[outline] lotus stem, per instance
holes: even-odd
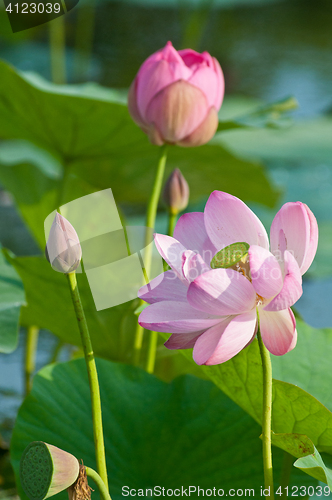
[[[39,332],[39,328],[35,326],[29,326],[27,330],[26,337],[25,363],[25,394],[28,395],[32,387],[32,376],[35,369],[35,365],[37,345],[38,341]]]
[[[98,473],[96,471],[89,467],[85,467],[86,471],[86,475],[89,477],[94,481],[98,488],[100,492],[101,498],[104,500],[111,500],[111,497],[102,479]]]
[[[97,370],[91,341],[87,323],[80,297],[75,272],[71,272],[66,275],[68,279],[71,294],[82,342],[87,369],[90,388],[92,411],[92,415],[94,439],[97,467],[99,473],[104,483],[106,488],[108,488],[108,483],[107,474],[105,453],[103,431],[100,394]]]
[[[75,78],[79,81],[84,80],[88,71],[91,60],[93,44],[96,10],[96,0],[90,0],[85,5],[79,6],[77,13],[76,35],[75,46],[76,50],[75,51],[74,70]]]
[[[287,492],[286,488],[289,484],[292,469],[294,461],[294,457],[288,453],[289,452],[284,451],[284,455],[282,465],[280,481],[280,488],[282,493],[280,497],[280,498],[287,497]]]
[[[49,25],[50,50],[51,54],[51,74],[53,82],[59,84],[66,84],[66,62],[65,51],[66,47],[65,34],[65,25],[64,16],[61,16],[55,19],[54,19],[48,23]]]
[[[263,460],[264,474],[265,488],[270,490],[269,498],[274,499],[274,486],[273,477],[272,456],[271,433],[272,405],[272,368],[270,355],[262,340],[259,328],[257,334],[259,345],[262,362],[263,374],[263,408],[262,429],[263,451]]]
[[[160,197],[164,175],[167,156],[166,145],[160,147],[160,154],[155,179],[147,209],[146,222],[146,227],[154,229],[158,204]],[[142,345],[144,329],[137,323],[134,344],[134,360],[135,364],[138,364]],[[149,278],[151,267],[152,248],[149,239],[149,231],[147,231],[144,252],[145,276]],[[152,349],[152,345],[149,350],[147,365],[152,371],[153,373],[155,353],[151,355]],[[154,344],[153,334],[151,332],[151,343]],[[144,305],[144,300],[140,300],[139,306]]]
[[[175,213],[171,211],[169,211],[168,224],[168,234],[169,236],[173,236],[174,231],[177,221],[177,213]]]

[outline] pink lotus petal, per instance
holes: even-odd
[[[139,70],[137,77],[137,92],[136,94],[139,112],[145,122],[146,120],[146,111],[150,103],[152,97],[154,96],[164,88],[172,83],[181,79],[188,80],[192,74],[192,70],[188,68],[170,42],[168,42],[164,49],[158,51],[150,56],[142,65]]]
[[[187,299],[190,305],[201,311],[206,313],[224,316],[246,312],[254,308],[256,304],[256,294],[251,282],[241,274],[231,269],[215,269],[201,275],[192,282],[188,288]]]
[[[302,287],[302,278],[300,269],[297,262],[293,256],[289,251],[285,251],[284,256],[285,276],[283,286],[280,292],[264,309],[266,311],[278,311],[282,310],[287,309],[294,304],[301,296],[303,292]]]
[[[218,114],[214,106],[208,110],[206,115],[204,119],[198,126],[195,130],[181,140],[177,142],[177,145],[184,147],[196,147],[205,144],[211,140],[215,134],[217,130],[219,122]]]
[[[210,328],[199,337],[194,345],[193,357],[196,363],[200,365],[204,364],[209,365],[219,364],[227,361],[240,352],[254,338],[257,323],[256,310],[226,319],[215,326]]]
[[[146,125],[146,127],[142,127],[142,129],[148,136],[150,141],[152,145],[160,146],[164,144],[165,142],[160,132],[154,124],[148,124],[150,125]]]
[[[215,72],[213,67],[203,66],[197,68],[189,79],[189,83],[196,86],[204,92],[207,98],[210,107],[215,106],[218,97],[221,84],[218,77],[218,74]],[[216,109],[219,110],[219,108]]]
[[[252,280],[252,284],[257,294],[264,298],[274,297],[282,289],[283,283],[282,271],[278,262],[274,255],[264,248],[255,245],[251,245],[249,249],[248,255],[249,253],[250,271]]]
[[[201,334],[201,333],[194,332],[194,333],[172,334],[168,340],[164,344],[167,348],[172,350],[177,349],[188,349],[194,347],[196,341]]]
[[[187,302],[186,296],[187,292],[187,286],[180,281],[174,271],[169,270],[158,276],[142,287],[138,292],[138,297],[150,304],[166,300],[171,301]]]
[[[206,58],[206,51],[202,54],[199,53],[192,49],[183,49],[178,51],[178,53],[181,57],[187,67],[191,68],[194,66],[196,67],[209,62]]]
[[[186,213],[179,218],[174,231],[174,238],[178,240],[184,247],[200,254],[209,267],[213,257],[217,252],[217,250],[210,240],[205,229],[204,218],[204,213],[200,212],[194,212],[190,213]]]
[[[136,96],[137,88],[137,78],[135,78],[130,87],[128,94],[128,108],[131,115],[136,124],[140,126],[146,133],[147,131],[147,126],[142,117],[138,109]]]
[[[209,108],[206,97],[202,90],[184,80],[178,80],[173,83],[169,84],[153,96],[146,109],[145,118],[147,123],[155,125],[166,142],[173,143],[177,143],[192,133],[206,118]]]
[[[268,236],[264,227],[256,215],[239,199],[229,194],[219,191],[214,191],[210,196],[207,202],[204,213],[207,233],[215,247],[219,250],[231,244],[238,242],[245,242],[251,245],[257,245],[267,249],[269,248]]]
[[[261,308],[259,308],[259,313],[260,329],[263,341],[268,350],[276,356],[285,354],[295,347],[297,339],[296,322],[291,309],[289,309],[273,312],[268,312]]]
[[[152,304],[143,310],[139,317],[138,323],[144,328],[154,331],[182,334],[183,333],[200,332],[220,322],[220,317],[215,316],[203,313],[192,307],[187,303],[171,301],[165,301]]]
[[[316,219],[308,207],[304,204],[300,202],[290,202],[283,205],[276,215],[272,223],[270,232],[271,246],[271,251],[277,256],[278,260],[282,260],[283,256],[282,240],[283,234],[286,242],[286,247],[294,256],[300,268],[302,274],[305,273],[311,264],[316,252],[318,243],[318,227]]]
[[[317,250],[318,244],[318,226],[317,221],[314,215],[307,205],[303,204],[308,216],[310,227],[310,233],[309,244],[306,252],[304,261],[302,264],[301,271],[303,275],[307,271],[314,259]]]
[[[188,280],[188,284],[195,280],[199,276],[204,273],[211,269],[207,265],[203,260],[201,256],[190,250],[186,250],[182,255],[182,270],[183,276]]]
[[[213,57],[212,59],[214,67],[215,70],[217,74],[218,80],[220,83],[218,89],[217,95],[215,100],[214,105],[218,111],[220,108],[224,97],[225,87],[225,82],[223,73],[220,65],[218,61]]]
[[[154,240],[158,251],[163,258],[167,263],[175,272],[181,281],[186,284],[187,282],[186,278],[183,276],[182,267],[183,264],[182,259],[182,255],[187,249],[180,243],[174,238],[166,235],[156,233],[154,236]]]

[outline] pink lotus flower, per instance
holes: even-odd
[[[204,144],[210,140],[216,132],[218,124],[218,113],[224,96],[224,78],[218,61],[206,52],[200,54],[190,49],[176,51],[169,41],[164,48],[151,55],[141,66],[136,77],[131,86],[128,98],[128,105],[131,116],[147,135],[152,143],[156,145],[161,145],[165,143],[177,144],[181,146],[198,146]]]
[[[139,296],[151,305],[144,309],[139,318],[140,325],[151,330],[173,333],[165,345],[170,349],[184,349],[194,347],[193,356],[196,363],[210,365],[223,363],[234,356],[253,340],[259,326],[264,344],[272,354],[283,355],[295,347],[297,338],[295,318],[290,308],[302,295],[302,276],[312,263],[318,245],[318,228],[316,219],[308,207],[300,202],[284,204],[275,217],[270,230],[271,252],[266,230],[255,214],[239,199],[226,193],[215,191],[209,197],[204,213],[186,213],[179,219],[174,232],[174,238],[159,234],[155,234],[155,242],[160,254],[172,268],[140,289]],[[210,264],[213,257],[219,250],[237,242],[245,242],[249,245],[248,256],[230,268],[211,269]]]

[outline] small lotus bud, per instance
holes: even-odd
[[[70,487],[77,479],[79,475],[79,462],[74,456],[52,445],[40,441],[36,441],[29,444],[23,453],[20,463],[20,478],[23,490],[30,500],[42,500],[52,496]]]
[[[177,167],[171,174],[166,182],[163,193],[163,198],[170,212],[171,213],[176,215],[187,207],[189,199],[189,187],[187,182],[179,169]]]
[[[64,273],[69,273],[77,269],[80,263],[82,252],[78,236],[75,230],[68,220],[58,213],[57,212],[51,227],[45,251],[46,257],[54,270]]]

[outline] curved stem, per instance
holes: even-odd
[[[27,330],[26,337],[25,363],[25,395],[29,394],[32,386],[32,376],[35,369],[35,363],[37,346],[39,333],[39,328],[35,326],[29,326]]]
[[[104,500],[111,500],[111,497],[102,479],[98,473],[96,471],[89,467],[85,467],[87,476],[91,478],[94,481],[98,488],[100,492],[101,498]]]
[[[108,484],[103,433],[100,393],[98,378],[94,355],[88,328],[78,289],[75,271],[67,274],[71,294],[82,342],[87,369],[90,388],[94,439],[97,467],[99,474],[108,489]]]
[[[162,186],[166,162],[167,156],[167,146],[166,144],[160,147],[160,154],[155,178],[150,198],[147,209],[146,222],[146,227],[154,229],[157,210],[159,200]],[[148,230],[146,234],[144,254],[145,276],[149,277],[151,268],[152,248],[150,241],[150,233]],[[142,346],[144,329],[137,323],[134,342],[134,363],[138,365],[140,353]],[[154,366],[154,361],[150,360],[147,365]],[[140,300],[139,306],[143,304],[144,300]],[[153,346],[149,346],[149,354],[151,351]],[[151,340],[152,344],[153,340]]]
[[[259,345],[262,362],[263,372],[263,411],[262,428],[263,450],[263,460],[264,472],[265,488],[270,488],[270,493],[269,498],[274,499],[274,490],[273,475],[272,458],[271,435],[272,402],[272,368],[270,355],[262,340],[259,328],[257,334]]]

